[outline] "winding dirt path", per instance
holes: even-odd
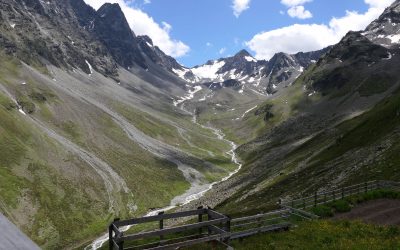
[[[335,215],[334,219],[337,220],[347,219],[352,220],[360,220],[366,223],[381,225],[395,225],[400,226],[400,200],[382,199],[370,201],[361,204],[355,207],[349,212]]]

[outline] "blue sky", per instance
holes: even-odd
[[[269,59],[274,53],[282,51],[289,53],[319,49],[339,41],[342,36],[350,30],[358,30],[362,29],[379,15],[394,0],[137,0],[131,1],[117,0],[103,1],[106,2],[119,2],[133,30],[138,34],[148,34],[160,48],[169,54],[177,58],[180,63],[189,67],[203,63],[208,60],[232,55],[242,49],[246,49],[259,59]],[[102,4],[102,0],[84,0],[96,9]]]

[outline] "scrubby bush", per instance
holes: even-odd
[[[324,205],[319,205],[321,206],[317,206],[312,209],[312,212],[318,216],[323,217],[332,217],[334,214],[331,207]]]
[[[345,212],[349,212],[351,210],[351,206],[349,202],[345,200],[338,200],[334,202],[333,202],[332,206],[335,210],[337,212],[341,213]]]
[[[17,99],[17,100],[18,105],[20,105],[22,109],[25,113],[31,114],[31,113],[35,112],[36,106],[35,108],[35,104],[24,96],[22,96]]]

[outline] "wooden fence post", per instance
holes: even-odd
[[[208,235],[211,235],[212,233],[212,231],[210,227],[208,225]],[[213,219],[211,214],[208,214],[208,219],[209,221]],[[209,208],[208,206],[208,210],[211,210],[210,206]]]
[[[231,217],[229,216],[225,216],[229,219],[228,220],[225,225],[225,231],[229,233],[231,232]],[[225,244],[229,245],[230,243],[230,236],[226,238],[224,242],[225,242]]]
[[[160,219],[159,224],[159,228],[160,230],[164,229],[164,220],[162,219]],[[162,245],[162,240],[163,242],[164,237],[163,235],[160,235],[160,245]],[[158,213],[158,215],[162,215],[166,212],[162,211]]]
[[[113,224],[110,224],[109,227],[109,250],[113,250],[113,245],[112,240],[113,242],[112,236]]]
[[[333,201],[336,201],[336,194],[334,189],[333,192]]]
[[[203,221],[203,216],[202,211],[198,216],[198,221],[199,223]],[[203,229],[201,228],[199,228],[199,235],[201,236],[203,233]],[[203,208],[203,206],[199,206],[198,209],[198,210],[202,210]]]
[[[366,182],[365,185],[365,193],[369,192],[368,191],[368,182]]]
[[[344,187],[342,187],[342,191],[341,194],[342,192],[341,197],[342,195],[342,200],[344,200]]]
[[[114,249],[113,240],[112,231],[113,233],[113,224],[118,221],[120,221],[120,218],[115,218],[112,224],[110,224],[109,229],[109,250],[113,250]],[[119,244],[118,245],[119,247]]]
[[[305,210],[306,209],[305,198],[303,198],[303,209]]]
[[[118,243],[118,248],[119,250],[123,250],[124,248],[124,242],[123,241]]]
[[[318,206],[317,205],[317,192],[315,192],[314,203],[314,207]]]

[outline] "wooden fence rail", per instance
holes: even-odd
[[[347,197],[364,193],[375,190],[382,189],[400,190],[400,183],[392,181],[381,181],[376,180],[340,188],[324,192],[316,192],[311,196],[290,200],[285,201],[281,201],[280,204],[283,207],[288,207],[302,209],[304,210],[311,207],[314,207],[334,201],[343,199]]]

